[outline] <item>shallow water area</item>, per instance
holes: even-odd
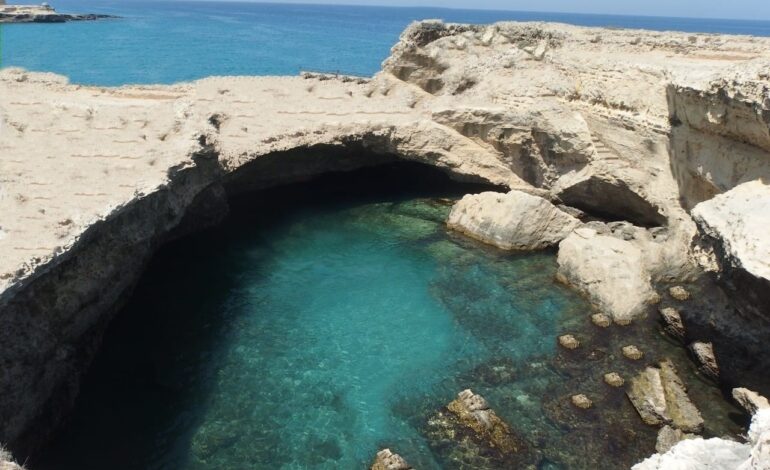
[[[168,245],[156,257],[128,305],[111,326],[95,364],[84,385],[73,419],[54,444],[31,464],[30,469],[247,468],[365,468],[379,448],[390,447],[417,468],[507,468],[505,462],[462,457],[431,440],[426,424],[431,416],[467,387],[481,394],[538,455],[532,464],[547,468],[625,468],[654,450],[656,429],[643,425],[621,390],[607,388],[600,378],[613,369],[628,378],[659,358],[670,357],[677,364],[706,420],[708,435],[734,434],[740,430],[718,389],[698,379],[682,348],[661,336],[652,320],[634,327],[601,330],[589,323],[590,305],[554,280],[556,265],[554,253],[510,254],[482,246],[447,232],[443,223],[455,197],[477,188],[438,185],[425,192],[426,175],[404,173],[400,168],[325,178],[317,182],[250,195],[237,205],[225,225]],[[556,338],[563,333],[575,333],[586,346],[572,352],[558,348]],[[630,341],[649,353],[643,362],[630,362],[618,350]],[[597,405],[584,413],[568,404],[571,393],[587,393]]]

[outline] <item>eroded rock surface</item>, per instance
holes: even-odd
[[[559,273],[568,284],[585,293],[598,309],[611,315],[614,321],[627,322],[643,314],[654,295],[649,275],[644,266],[643,252],[631,243],[611,236],[599,235],[594,229],[582,228],[577,230],[560,243],[558,257]]]
[[[489,461],[504,462],[508,465],[531,465],[536,463],[536,457],[525,441],[521,438],[490,408],[485,399],[469,390],[463,390],[448,406],[429,419],[426,431],[431,446],[446,459],[459,466],[479,466],[480,462]]]
[[[489,192],[473,195],[468,195],[454,205],[447,222],[449,227],[471,237],[506,250],[537,250],[556,245],[581,224],[579,220],[562,211],[545,199],[518,191],[512,191],[506,194]]]
[[[770,176],[767,89],[770,39],[591,28],[539,23],[503,23],[486,26],[452,25],[435,22],[410,25],[377,76],[368,82],[295,77],[214,77],[180,85],[109,88],[70,85],[64,77],[4,68],[0,76],[0,118],[0,216],[0,441],[25,449],[40,443],[69,410],[104,330],[157,248],[165,241],[216,222],[227,212],[227,195],[305,180],[330,171],[346,171],[401,159],[436,166],[457,180],[478,182],[570,203],[585,213],[572,212],[586,220],[623,221],[568,236],[561,244],[560,264],[563,277],[618,322],[628,322],[655,300],[651,282],[683,282],[713,257],[690,246],[699,231],[686,209],[736,187],[738,191],[701,208],[700,232],[727,248],[717,257],[748,309],[758,309],[768,280],[759,272],[763,239],[736,251],[733,241],[750,239],[740,231],[765,226],[751,215],[765,207],[755,197],[744,209],[728,200],[756,194],[756,182],[745,192],[735,186]]]
[[[753,416],[748,435],[748,442],[744,443],[721,438],[704,439],[700,437],[688,438],[674,445],[667,452],[660,452],[634,466],[632,470],[664,470],[669,469],[698,470],[702,468],[748,470],[762,470],[770,468],[770,408],[759,408]]]
[[[735,298],[742,310],[748,313],[770,321],[770,235],[770,179],[763,181],[755,181],[742,184],[725,193],[699,204],[693,209],[692,213],[700,231],[713,245],[724,277],[729,281],[728,287],[736,293]]]
[[[687,395],[686,387],[678,376],[672,363],[668,361],[662,361],[658,367],[648,367],[638,376],[631,380],[631,386],[627,393],[632,403],[645,423],[652,425],[664,425],[669,424],[676,428],[688,433],[699,433],[703,430],[704,420]]]
[[[405,459],[398,454],[394,453],[389,449],[383,449],[377,453],[375,460],[369,470],[410,470],[413,468],[407,464]]]

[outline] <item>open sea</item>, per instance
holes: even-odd
[[[61,12],[110,14],[123,17],[117,20],[62,24],[28,24],[0,26],[2,66],[18,66],[37,71],[50,71],[66,75],[74,82],[83,84],[116,85],[135,83],[169,83],[191,80],[212,75],[295,75],[301,69],[339,70],[353,74],[370,75],[376,72],[405,27],[413,20],[438,18],[453,22],[487,23],[505,20],[532,21],[554,21],[579,25],[770,36],[770,21],[750,21],[620,16],[418,8],[266,4],[218,2],[104,1],[60,0],[52,3]]]

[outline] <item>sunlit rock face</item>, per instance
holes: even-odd
[[[715,229],[718,210],[704,211],[697,227],[687,210],[720,194],[768,176],[767,73],[770,45],[767,39],[582,28],[563,25],[506,23],[487,26],[447,25],[435,22],[410,25],[377,76],[367,82],[295,77],[217,77],[171,86],[96,88],[68,85],[65,77],[7,69],[0,72],[0,95],[15,98],[0,105],[0,146],[10,158],[3,160],[4,175],[0,240],[0,360],[0,441],[31,447],[71,409],[82,374],[94,356],[107,323],[127,297],[153,253],[166,241],[218,222],[228,209],[226,196],[309,179],[331,171],[348,171],[404,159],[436,167],[458,181],[485,183],[503,190],[516,189],[580,209],[588,222],[630,222],[636,242],[617,234],[611,243],[631,255],[632,265],[597,263],[595,270],[564,249],[562,277],[620,321],[636,318],[654,299],[651,283],[689,281],[701,266],[723,271],[746,287],[734,296],[752,301],[743,308],[749,312],[767,289],[755,272],[742,283],[748,257],[727,258],[735,232]],[[628,305],[613,305],[606,282],[587,283],[598,272],[615,273],[615,269],[630,289]],[[560,244],[585,244],[573,233]],[[608,235],[594,228],[597,241]],[[742,269],[726,269],[740,259]]]

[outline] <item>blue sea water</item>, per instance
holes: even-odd
[[[105,85],[117,85],[133,83],[170,83],[190,80],[212,75],[294,75],[301,69],[339,70],[369,76],[377,71],[402,30],[413,20],[436,18],[457,22],[486,23],[505,20],[538,21],[554,21],[582,25],[770,36],[770,22],[725,20],[463,10],[435,8],[406,8],[206,2],[61,0],[53,3],[62,12],[106,13],[123,17],[117,20],[62,24],[30,24],[2,26],[2,66],[19,66],[38,71],[51,71],[69,76],[74,83]]]

